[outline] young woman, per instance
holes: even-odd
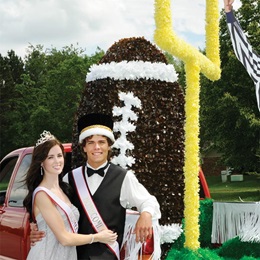
[[[37,223],[38,229],[45,232],[45,237],[34,246],[32,246],[27,258],[28,260],[35,259],[39,260],[42,259],[46,260],[63,259],[77,260],[76,246],[98,242],[109,244],[113,243],[117,238],[117,234],[109,230],[104,230],[100,233],[85,235],[77,234],[78,226],[79,213],[76,207],[72,205],[69,199],[70,192],[70,188],[68,184],[62,181],[62,172],[64,165],[64,149],[62,145],[50,132],[45,131],[41,134],[41,138],[37,142],[33,152],[31,164],[26,176],[26,182],[29,193],[24,200],[24,205],[31,216]]]

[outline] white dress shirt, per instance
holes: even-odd
[[[140,213],[147,211],[152,215],[153,219],[160,219],[161,217],[160,207],[158,202],[156,198],[150,194],[147,190],[138,180],[132,171],[127,171],[126,175],[122,184],[120,196],[120,203],[122,207],[129,209],[135,206]],[[103,177],[98,174],[94,174],[89,177],[85,171],[86,178],[91,194],[93,195],[103,180]],[[103,163],[98,169],[104,167],[108,162]],[[93,168],[88,163],[86,168],[88,167]],[[109,166],[105,170],[105,175],[109,167]]]

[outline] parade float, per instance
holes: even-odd
[[[142,37],[121,39],[113,44],[107,51],[98,64],[92,66],[87,73],[85,88],[75,117],[73,129],[73,145],[72,166],[77,168],[83,161],[78,144],[77,122],[78,118],[87,113],[103,113],[111,115],[115,121],[114,130],[116,141],[113,146],[114,154],[112,161],[135,173],[140,182],[144,184],[150,193],[156,196],[161,206],[162,217],[160,221],[160,241],[162,249],[162,258],[173,259],[225,259],[225,257],[236,259],[243,258],[253,259],[260,256],[256,249],[258,241],[242,241],[238,236],[221,244],[211,242],[213,221],[213,201],[209,199],[201,201],[199,197],[199,112],[200,74],[204,74],[210,80],[218,80],[221,74],[219,52],[219,15],[218,0],[206,0],[206,56],[182,40],[173,31],[170,8],[170,0],[155,0],[155,21],[156,27],[154,37],[155,45]],[[167,62],[163,51],[166,51],[184,62],[186,77],[186,86],[179,86],[178,81],[178,76],[173,66]],[[232,247],[236,249],[237,256],[232,255]]]

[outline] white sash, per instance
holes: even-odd
[[[52,192],[46,188],[44,187],[39,186],[34,190],[33,197],[32,205],[34,205],[34,201],[36,193],[42,190],[43,191],[48,194],[49,197],[63,210],[67,218],[72,229],[73,233],[77,233],[78,229],[78,222],[75,217],[74,214],[69,206],[56,195]]]
[[[99,213],[94,203],[90,194],[84,178],[83,175],[83,167],[80,167],[72,171],[72,175],[74,179],[76,185],[78,196],[85,212],[89,219],[91,221],[96,232],[99,232],[105,229],[108,229],[102,218]],[[109,249],[116,255],[119,260],[120,258],[119,249],[119,245],[117,241],[116,241],[112,244],[106,244]]]

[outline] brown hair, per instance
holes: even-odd
[[[87,155],[84,151],[83,148],[86,144],[87,141],[93,137],[93,135],[87,137],[78,145],[80,145],[80,149],[83,157],[84,157],[85,161],[87,161],[88,157],[87,159]],[[113,144],[112,140],[106,136],[102,135],[102,136],[106,138],[109,146],[111,148],[111,147]],[[112,150],[110,149],[108,152],[107,160],[109,161],[112,155]]]
[[[65,156],[64,148],[63,146],[60,142],[60,141],[55,138],[56,139],[49,140],[41,144],[34,148],[32,156],[32,160],[29,168],[26,175],[25,180],[26,185],[28,190],[28,193],[23,202],[24,208],[25,206],[30,215],[32,219],[32,198],[34,190],[38,187],[41,182],[43,178],[43,175],[41,175],[41,163],[46,159],[51,148],[55,146],[55,145],[59,145],[62,151],[64,158]],[[59,184],[63,191],[69,196],[70,194],[70,189],[68,184],[62,181],[63,175],[64,174],[60,174],[59,177]]]

